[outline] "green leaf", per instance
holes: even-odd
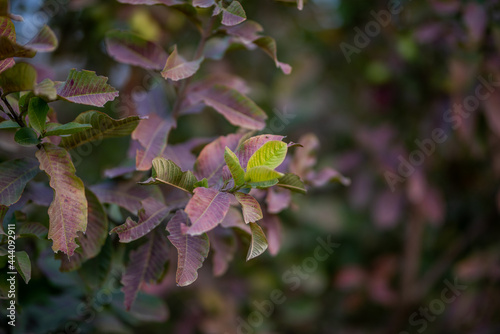
[[[73,149],[85,143],[97,140],[101,140],[107,138],[125,136],[131,134],[138,125],[141,119],[138,115],[116,120],[102,112],[92,110],[79,114],[74,121],[76,123],[91,125],[93,127],[72,136],[63,138],[60,145],[61,146],[67,149]]]
[[[268,247],[268,243],[265,235],[261,227],[256,223],[249,223],[251,230],[251,243],[247,255],[247,261],[256,257],[262,254]]]
[[[204,178],[200,181],[198,181],[194,183],[194,188],[200,187],[209,188],[208,184],[208,180],[205,178]]]
[[[35,222],[24,222],[18,230],[17,233],[20,238],[27,237],[35,237],[39,239],[43,239],[47,236],[48,230],[45,226],[39,223]]]
[[[181,168],[176,165],[173,161],[169,160],[159,157],[152,160],[152,178],[140,183],[146,185],[163,183],[171,185],[185,191],[192,193],[195,187],[195,183],[198,181],[191,171],[182,172]]]
[[[49,111],[49,107],[47,103],[40,98],[36,97],[35,98],[31,98],[29,102],[28,113],[30,124],[31,127],[40,133],[41,133],[45,130],[46,126],[47,115]]]
[[[9,206],[17,202],[21,196],[27,183],[39,173],[38,163],[35,159],[29,158],[25,158],[21,159],[16,159],[0,163],[0,205]]]
[[[15,135],[14,138],[17,143],[23,146],[31,146],[36,145],[40,143],[40,141],[37,134],[33,129],[25,127],[23,127],[18,130]]]
[[[17,64],[1,73],[0,76],[0,86],[3,92],[2,97],[14,92],[27,91],[32,90],[36,83],[37,74],[35,69],[30,65],[26,63],[17,63]]]
[[[247,165],[247,171],[254,167],[263,166],[274,169],[280,165],[284,160],[286,156],[287,152],[287,144],[281,141],[269,141],[257,150],[250,158]]]
[[[55,101],[57,98],[57,90],[53,81],[49,79],[45,79],[39,83],[35,85],[33,90],[35,95],[43,98],[49,101]]]
[[[17,271],[21,276],[25,282],[27,285],[31,277],[31,264],[30,259],[28,255],[25,251],[20,251],[15,253],[16,258],[15,265]]]
[[[266,189],[275,185],[278,183],[278,179],[277,178],[272,180],[267,181],[250,183],[248,184],[254,188],[261,189]]]
[[[245,173],[243,169],[240,164],[238,157],[226,146],[225,149],[224,158],[227,165],[231,174],[232,175],[236,186],[240,186],[244,184],[245,180]]]
[[[53,128],[48,131],[43,135],[45,136],[66,135],[68,135],[78,133],[92,128],[92,125],[88,124],[82,124],[74,122],[69,122],[71,123],[64,124]]]
[[[285,175],[278,172],[268,167],[264,166],[259,166],[248,169],[245,175],[245,181],[251,184],[264,182],[271,181],[275,179],[279,179],[281,177]]]
[[[75,168],[68,152],[64,149],[49,143],[44,143],[41,149],[36,152],[36,156],[40,163],[40,169],[44,171],[49,176],[50,182],[50,186],[54,191],[54,198],[49,208],[48,212],[50,220],[50,224],[48,238],[53,240],[53,244],[52,248],[54,252],[61,251],[71,257],[78,246],[75,240],[79,232],[85,233],[87,228],[88,209],[88,205],[82,180],[75,175]]]
[[[16,122],[11,120],[7,120],[0,123],[0,129],[5,129],[20,128],[20,125]]]
[[[226,8],[223,8],[222,20],[222,24],[228,26],[233,26],[238,24],[246,20],[246,14],[242,6],[239,2],[235,0]]]
[[[279,179],[277,185],[284,188],[288,189],[294,192],[297,192],[302,194],[306,194],[307,191],[304,184],[300,178],[300,177],[292,173],[286,173],[284,176]]]

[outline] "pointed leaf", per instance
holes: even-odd
[[[197,95],[206,105],[211,107],[221,114],[233,125],[253,130],[260,130],[264,128],[267,117],[266,113],[249,98],[236,90],[220,85],[216,85],[208,89],[201,91]]]
[[[37,35],[25,45],[28,48],[40,52],[50,52],[56,49],[58,45],[58,41],[53,31],[46,25],[44,25]]]
[[[151,178],[141,183],[142,184],[154,184],[163,183],[171,185],[185,191],[192,193],[195,187],[194,185],[197,181],[196,177],[189,171],[184,172],[174,163],[170,160],[159,157],[153,160],[152,165],[153,166]]]
[[[245,180],[244,181],[245,173],[243,169],[240,164],[238,157],[227,147],[226,146],[225,151],[224,158],[226,163],[233,178],[236,186],[240,186],[244,184]]]
[[[251,243],[247,255],[247,261],[256,257],[262,254],[268,247],[268,245],[266,237],[260,226],[256,223],[250,223],[251,233]]]
[[[200,181],[198,181],[194,183],[194,188],[200,187],[209,188],[208,184],[208,180],[205,178],[204,178]]]
[[[3,92],[3,97],[11,93],[16,92],[27,91],[32,90],[36,83],[37,74],[35,69],[30,65],[26,63],[19,63],[1,73],[0,74],[0,86]]]
[[[61,271],[71,271],[81,267],[82,263],[97,256],[100,252],[106,240],[108,232],[108,223],[107,214],[103,206],[95,195],[90,190],[86,189],[85,193],[88,203],[88,219],[87,228],[84,234],[79,231],[77,240],[82,252],[76,252],[71,257],[61,256]]]
[[[199,155],[195,163],[194,172],[197,178],[200,179],[207,178],[209,186],[215,185],[222,177],[222,170],[225,164],[224,156],[225,152],[225,146],[232,150],[235,150],[243,134],[231,134],[227,136],[221,136],[211,143],[205,146]]]
[[[161,155],[166,146],[168,136],[170,131],[175,125],[175,121],[172,119],[163,119],[155,114],[150,114],[148,119],[142,121],[132,134],[132,138],[139,141],[143,149],[137,150],[136,161],[136,170],[149,170],[152,166],[153,159]]]
[[[16,260],[15,261],[15,266],[18,272],[25,282],[27,285],[31,277],[31,264],[30,259],[28,255],[25,251],[19,251],[15,253]]]
[[[4,36],[0,35],[0,56],[1,60],[10,59],[13,57],[18,57],[31,58],[36,55],[36,51],[33,50],[25,46],[20,45],[16,43],[15,39],[9,38],[8,36]]]
[[[262,210],[257,200],[253,196],[239,192],[236,192],[234,195],[242,207],[243,215],[245,223],[256,222],[263,218]]]
[[[15,135],[14,138],[17,143],[23,146],[33,146],[39,144],[40,142],[36,133],[33,129],[25,127],[23,127],[18,130]]]
[[[345,186],[350,186],[351,180],[332,168],[326,167],[317,173],[313,173],[313,175],[310,181],[315,187],[320,187],[324,185],[329,182],[337,182]]]
[[[60,98],[75,103],[103,107],[106,102],[114,100],[118,95],[118,91],[107,83],[108,78],[101,76],[97,76],[95,72],[86,70],[78,71],[76,69],[72,69],[69,74],[67,79],[57,89],[57,94]]]
[[[173,51],[168,58],[164,67],[161,73],[165,79],[170,79],[176,81],[188,78],[195,74],[199,70],[200,64],[204,61],[203,57],[193,61],[186,61],[183,57],[179,56],[177,50],[176,44]]]
[[[92,110],[80,114],[74,121],[76,123],[85,124],[89,124],[93,127],[86,130],[62,139],[60,146],[61,146],[67,149],[73,149],[85,143],[93,141],[98,141],[107,138],[126,136],[133,132],[139,123],[140,119],[137,115],[116,120],[104,113]]]
[[[211,188],[203,188],[199,187],[194,189],[194,195],[188,203],[185,209],[192,223],[187,232],[189,235],[199,235],[208,231],[214,228],[223,220],[229,209],[231,199],[229,194],[221,192]]]
[[[51,101],[53,101],[57,99],[57,89],[55,88],[55,84],[52,80],[48,79],[44,79],[43,81],[35,85],[33,91],[36,96],[42,97],[46,100]]]
[[[173,207],[171,207],[159,202],[153,198],[148,198],[142,201],[143,209],[139,211],[139,219],[137,223],[129,217],[127,219],[125,223],[116,227],[109,232],[111,233],[118,233],[121,243],[127,243],[138,239],[147,234],[161,223],[169,214]]]
[[[251,156],[266,143],[270,141],[280,141],[284,138],[283,136],[266,134],[265,135],[261,135],[249,138],[242,143],[238,148],[235,153],[238,157],[242,167],[246,170],[248,162]]]
[[[106,33],[106,46],[108,54],[118,61],[122,63],[128,64],[141,67],[147,69],[159,70],[163,69],[164,65],[167,60],[167,53],[158,44],[144,39],[133,33],[124,31],[114,30]]]
[[[277,179],[285,175],[278,172],[268,167],[262,166],[258,167],[254,167],[248,170],[245,175],[245,180],[247,183],[256,184],[270,181]],[[278,181],[276,180],[276,184]]]
[[[287,144],[281,141],[269,141],[256,151],[250,158],[247,165],[247,169],[250,169],[254,167],[263,166],[271,168],[269,169],[274,169],[280,165],[284,160],[286,156],[287,152]]]
[[[238,1],[234,0],[227,8],[223,8],[222,20],[222,24],[228,26],[233,26],[238,24],[246,20],[246,14],[242,6]]]
[[[169,222],[167,226],[167,230],[171,234],[167,237],[177,250],[178,254],[178,261],[176,275],[176,281],[179,286],[186,286],[194,282],[198,276],[197,270],[202,267],[204,261],[208,255],[209,249],[209,240],[206,234],[199,236],[193,236],[182,233],[183,228],[189,226],[188,217],[184,211],[179,210]]]
[[[38,163],[35,159],[27,158],[22,159],[16,159],[0,163],[0,205],[9,206],[17,202],[21,196],[27,183],[39,173]]]
[[[278,61],[277,55],[277,51],[276,42],[273,38],[266,36],[253,41],[253,43],[259,47],[269,55],[274,61],[276,65],[276,67],[280,68],[283,72],[285,74],[290,74],[292,70],[292,68],[289,64],[283,63]]]
[[[92,125],[88,124],[82,124],[74,122],[71,122],[51,128],[49,131],[45,132],[44,136],[69,135],[79,133],[83,131],[88,130],[92,128]]]
[[[68,151],[49,143],[44,143],[41,149],[36,152],[36,156],[40,163],[40,169],[46,172],[50,180],[50,185],[54,192],[54,198],[49,208],[48,212],[50,220],[50,225],[48,238],[53,240],[53,244],[52,248],[54,252],[61,251],[69,256],[73,255],[74,251],[78,246],[75,241],[78,231],[85,233],[87,225],[87,200],[85,196],[85,191],[82,180],[75,175],[75,169]]]
[[[307,191],[304,184],[300,178],[300,177],[292,173],[286,173],[285,175],[278,180],[278,186],[288,189],[294,192],[297,192],[302,194],[306,194]]]
[[[168,245],[165,231],[157,229],[152,233],[148,234],[146,242],[130,253],[130,259],[123,276],[121,282],[123,286],[122,290],[125,295],[125,299],[124,303],[127,310],[129,311],[143,282],[148,283],[157,282],[162,277],[168,258]]]
[[[48,104],[40,98],[36,97],[30,99],[29,104],[28,110],[28,114],[30,122],[30,126],[40,133],[45,129],[46,125],[47,118],[47,114],[49,110]]]

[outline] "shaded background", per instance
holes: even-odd
[[[403,1],[399,15],[389,15],[390,22],[368,38],[367,46],[356,44],[357,32],[375,20],[372,13],[390,9],[387,1],[309,0],[300,12],[293,3],[264,0],[241,1],[249,18],[259,22],[277,41],[279,59],[294,66],[292,74],[285,77],[261,51],[229,50],[224,61],[208,61],[201,72],[225,69],[246,79],[252,88],[250,95],[275,121],[269,132],[287,135],[290,141],[299,142],[302,135],[312,132],[320,139],[318,166],[332,166],[353,180],[350,186],[333,185],[313,190],[306,196],[294,195],[294,206],[280,214],[283,224],[281,253],[272,258],[268,253],[247,263],[241,247],[225,276],[213,279],[209,260],[200,272],[200,278],[188,288],[176,287],[172,267],[161,286],[146,286],[146,291],[160,298],[141,298],[142,310],[128,314],[121,307],[123,298],[112,278],[107,290],[88,292],[83,287],[81,274],[57,274],[57,264],[48,257],[34,269],[31,284],[19,283],[21,318],[35,323],[38,333],[177,333],[500,333],[500,246],[499,241],[500,111],[500,84],[465,117],[448,112],[453,105],[463,103],[483,81],[500,82],[500,7],[497,1]],[[145,90],[170,89],[165,81],[143,80],[160,75],[116,63],[104,50],[104,33],[115,28],[131,30],[170,49],[176,43],[188,54],[195,49],[199,37],[195,29],[182,15],[161,6],[128,6],[114,1],[70,0],[12,1],[12,13],[24,15],[25,23],[15,23],[20,42],[26,41],[47,21],[59,37],[60,45],[56,53],[36,57],[33,61],[46,76],[62,81],[70,68],[85,68],[110,77],[110,83],[120,91],[120,98],[104,109],[113,116],[123,116],[133,111],[130,101],[141,97]],[[116,166],[127,158],[128,138],[106,140],[77,165],[77,173],[87,185],[98,182],[105,169]],[[221,117],[209,110],[199,115],[183,116],[168,141],[174,143],[193,137],[223,135],[236,130]],[[441,129],[448,138],[433,149],[407,178],[398,174],[399,165],[420,147],[414,142],[432,138],[433,129]],[[334,253],[293,283],[287,273],[313,255],[319,238],[337,243]],[[59,101],[53,105],[61,122],[68,122],[87,108]],[[12,146],[2,143],[2,159],[17,155]],[[283,292],[280,305],[269,304],[274,289]],[[357,48],[348,61],[342,49],[343,42]],[[391,187],[386,180],[389,171],[400,177]],[[154,106],[161,112],[169,112],[167,100]],[[452,285],[460,286],[454,293],[442,291]],[[87,317],[88,305],[93,305],[93,318]]]

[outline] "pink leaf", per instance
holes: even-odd
[[[194,189],[194,195],[188,203],[185,209],[192,223],[188,230],[189,235],[199,235],[208,231],[216,227],[224,218],[228,211],[230,204],[230,195],[210,188],[197,187],[199,188]]]
[[[247,170],[246,169],[249,160],[252,155],[261,147],[266,143],[270,141],[280,141],[284,138],[283,136],[266,134],[265,135],[261,135],[249,138],[240,145],[235,153],[237,156],[243,169]]]
[[[182,4],[182,2],[177,0],[118,0],[118,2],[126,4],[139,5],[155,5],[160,4],[168,6],[172,6],[178,4]]]
[[[136,240],[147,234],[161,223],[169,214],[173,207],[167,206],[163,203],[159,202],[153,198],[146,198],[142,203],[143,209],[139,211],[138,217],[139,219],[137,223],[129,217],[127,219],[125,223],[116,227],[110,231],[110,235],[112,232],[119,234],[120,242],[127,243]]]
[[[196,160],[194,172],[196,176],[199,180],[207,178],[209,186],[217,183],[222,176],[222,170],[225,165],[224,154],[226,145],[230,149],[234,151],[243,135],[239,134],[231,134],[227,136],[222,136],[204,147]]]
[[[53,244],[52,248],[54,252],[61,251],[71,257],[78,246],[75,241],[78,232],[85,232],[87,225],[87,201],[83,182],[75,174],[75,170],[69,154],[66,150],[49,143],[45,143],[40,150],[36,152],[36,156],[40,163],[40,169],[46,172],[50,179],[50,186],[54,189],[55,195],[48,211],[50,222],[48,238],[53,240]]]
[[[121,280],[123,286],[122,290],[125,295],[125,306],[128,311],[130,309],[136,297],[140,287],[143,282],[148,283],[155,281],[157,282],[161,278],[168,260],[168,246],[166,234],[162,229],[158,229],[151,233],[147,237],[147,241],[136,249],[130,253],[130,260],[125,270],[125,272]]]
[[[251,231],[249,225],[245,224],[240,210],[234,207],[230,207],[226,215],[222,221],[220,225],[224,228],[237,228],[251,235]]]
[[[264,229],[265,229],[269,248],[270,255],[275,255],[278,253],[281,246],[281,221],[277,215],[270,214],[266,214],[260,223]]]
[[[248,20],[236,26],[229,27],[225,27],[225,29],[228,34],[239,38],[243,44],[248,44],[261,37],[260,33],[264,30],[262,26],[258,23],[254,21]]]
[[[227,8],[223,8],[222,11],[223,12],[222,17],[222,24],[228,26],[233,26],[238,24],[246,20],[246,14],[242,6],[238,1],[235,0],[231,2],[231,3]]]
[[[213,252],[212,258],[213,262],[213,276],[221,276],[228,270],[228,265],[232,260],[234,256],[234,252],[236,251],[236,242],[234,232],[231,230],[218,227],[208,233],[211,248]]]
[[[136,163],[136,170],[149,170],[152,165],[152,160],[156,157],[161,155],[166,146],[168,136],[170,131],[175,125],[175,121],[171,119],[163,119],[155,114],[151,114],[147,120],[143,120],[137,127],[132,134],[132,138],[139,141],[139,142],[143,148],[137,150]]]
[[[37,35],[30,40],[25,46],[33,50],[40,52],[50,52],[56,49],[58,45],[58,41],[53,31],[46,25],[44,25],[41,30],[37,34]]]
[[[239,192],[236,192],[234,195],[242,207],[243,215],[245,223],[256,222],[263,217],[261,208],[259,204],[255,198],[250,195]]]
[[[165,79],[170,79],[176,81],[188,78],[195,74],[199,70],[200,65],[203,61],[203,57],[193,61],[186,61],[183,57],[179,56],[177,50],[176,44],[173,51],[168,58],[164,67],[161,73]]]
[[[113,58],[122,63],[138,66],[147,69],[161,70],[163,68],[168,56],[166,52],[157,44],[153,42],[145,40],[138,36],[130,32],[116,30],[106,33],[106,45],[107,51]]]
[[[212,6],[215,5],[215,1],[213,0],[193,0],[193,6],[196,7],[207,8]]]
[[[291,202],[291,194],[290,190],[286,189],[281,189],[273,187],[268,189],[268,193],[266,198],[266,202],[268,209],[268,213],[276,214],[286,209],[290,206]]]
[[[290,74],[292,70],[291,66],[285,63],[278,61],[277,55],[277,51],[276,42],[273,38],[266,36],[253,41],[253,43],[259,47],[271,57],[274,61],[276,65],[276,67],[280,68],[284,74]]]
[[[167,237],[178,251],[178,260],[176,276],[176,283],[181,286],[186,286],[194,282],[198,276],[197,270],[201,267],[209,252],[209,241],[207,235],[205,234],[201,236],[193,236],[182,233],[182,226],[188,226],[188,215],[180,209],[169,222],[167,226],[167,231],[171,234]]]

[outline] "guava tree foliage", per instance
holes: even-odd
[[[33,147],[34,157],[10,160],[0,164],[0,211],[6,222],[16,223],[16,238],[34,237],[50,239],[61,271],[81,270],[83,263],[99,257],[98,275],[107,273],[113,262],[123,269],[122,282],[126,308],[130,309],[143,283],[158,282],[163,278],[174,247],[177,252],[176,282],[181,286],[189,285],[197,279],[199,269],[211,252],[214,276],[224,274],[236,250],[237,240],[248,247],[247,260],[257,257],[267,249],[274,255],[279,251],[281,223],[277,214],[291,205],[292,192],[305,194],[308,187],[336,181],[346,184],[348,180],[331,168],[315,171],[316,160],[314,153],[319,144],[315,135],[305,135],[297,144],[285,141],[282,135],[255,133],[266,128],[267,113],[247,96],[249,88],[243,79],[228,73],[210,73],[194,76],[207,59],[221,59],[226,51],[235,45],[249,49],[262,49],[285,75],[292,71],[290,65],[278,61],[275,39],[262,35],[263,29],[258,23],[248,20],[241,3],[209,0],[118,0],[129,5],[160,5],[187,17],[200,32],[201,37],[194,56],[190,58],[175,45],[169,45],[170,54],[161,45],[128,31],[112,30],[106,34],[105,44],[108,54],[118,62],[156,72],[176,93],[166,113],[145,106],[125,118],[115,119],[100,111],[90,110],[79,114],[72,123],[60,124],[50,103],[58,100],[97,107],[101,107],[118,97],[118,91],[107,83],[107,78],[86,70],[71,70],[64,81],[54,81],[41,77],[35,68],[21,59],[57,49],[58,40],[47,25],[26,45],[18,45],[12,20],[19,18],[4,9],[0,14],[0,77],[2,122],[0,128],[11,132],[17,144]],[[107,138],[131,135],[129,155],[135,162],[134,167],[125,163],[107,171],[104,182],[87,187],[76,174],[70,152],[80,146]],[[207,107],[217,112],[238,129],[236,133],[216,138],[193,138],[182,143],[168,144],[169,132],[176,127],[179,116],[201,112]],[[48,207],[49,224],[27,221],[24,211],[29,202]],[[28,254],[18,248],[15,262],[26,283],[30,278],[31,266]],[[47,175],[49,182],[31,182],[41,170]],[[2,227],[2,255],[6,255],[6,233]],[[288,154],[291,149],[297,150],[293,157]],[[120,221],[124,211],[129,217]]]

